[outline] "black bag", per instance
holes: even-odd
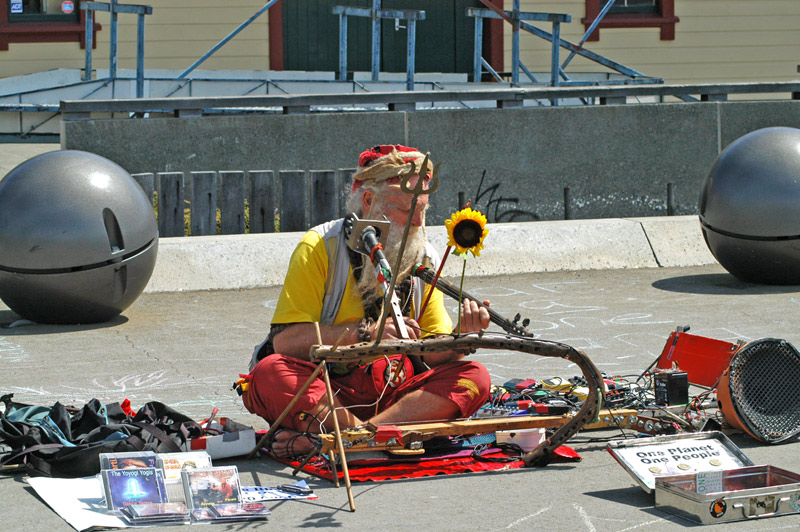
[[[57,401],[52,407],[26,405],[12,401],[13,393],[0,397],[5,408],[0,414],[0,471],[17,471],[22,469],[32,476],[48,476],[66,478],[90,476],[99,472],[99,453],[138,451],[179,452],[184,441],[204,435],[202,426],[188,417],[159,402],[148,402],[131,418],[118,403],[106,405],[94,398],[80,409],[68,408]]]

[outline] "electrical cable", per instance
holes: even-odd
[[[493,446],[490,444],[479,444],[473,448],[472,457],[477,461],[497,463],[506,463],[515,462],[521,459],[526,454],[519,445],[512,443],[496,443],[494,446],[501,449],[506,453],[510,452],[517,453],[519,456],[502,456],[498,457],[488,456],[484,456],[483,453]]]

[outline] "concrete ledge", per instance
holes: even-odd
[[[165,292],[203,290],[223,290],[282,285],[290,256],[300,237],[301,233],[278,233],[274,234],[253,234],[199,237],[183,237],[161,238],[155,270],[145,292]]]
[[[467,268],[470,277],[538,272],[694,266],[715,263],[714,259],[705,244],[696,215],[652,218],[581,220],[491,224],[485,250],[478,259],[470,259]],[[199,237],[160,238],[156,269],[145,292],[163,292],[205,290],[227,290],[281,285],[285,276],[288,260],[302,233],[278,233]],[[441,254],[446,248],[447,235],[443,225],[428,228],[428,238]],[[460,260],[449,259],[442,274],[453,278],[461,274]]]
[[[640,223],[622,219],[600,219],[596,220],[578,220],[491,224],[485,243],[485,249],[478,260],[469,258],[468,275],[477,276],[570,270],[616,269],[658,267]],[[447,237],[444,225],[429,230],[429,239],[440,253],[445,249]],[[461,272],[460,261],[448,260],[443,275],[458,276]]]
[[[697,216],[688,216],[668,217],[659,217],[637,218],[632,220],[640,223],[649,241],[656,260],[659,266],[666,267],[682,267],[712,264],[717,262],[706,245],[702,232],[700,223]]]

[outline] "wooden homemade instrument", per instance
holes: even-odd
[[[596,421],[602,404],[603,379],[601,373],[584,352],[566,344],[507,334],[480,331],[459,336],[445,336],[415,340],[399,340],[383,341],[379,343],[365,342],[337,348],[329,346],[314,346],[311,350],[311,361],[321,361],[365,364],[386,356],[399,354],[424,356],[427,352],[439,352],[451,350],[496,349],[508,350],[543,356],[563,358],[577,365],[583,373],[589,392],[580,410],[573,416],[554,417],[548,427],[559,427],[550,437],[522,458],[526,466],[545,466],[551,461],[554,451],[585,426]],[[450,422],[435,422],[429,426],[429,433],[433,434],[436,425],[451,425],[462,434],[504,430],[501,420],[494,419],[490,428],[483,420],[461,420]],[[403,425],[397,425],[402,434],[395,439],[411,441],[412,432],[421,432],[427,424],[418,423],[406,430]],[[527,425],[520,425],[520,419],[509,419],[515,429],[542,426],[543,421],[529,416]],[[356,433],[353,438],[362,440],[368,448],[370,436]]]
[[[250,454],[251,457],[269,440],[283,419],[312,382],[321,372],[325,382],[329,408],[333,411],[335,403],[328,373],[328,364],[338,362],[363,364],[391,355],[414,355],[423,357],[427,354],[455,350],[470,352],[480,348],[513,350],[536,355],[563,358],[577,365],[582,371],[588,392],[580,410],[573,416],[555,416],[545,419],[535,417],[480,420],[462,420],[419,423],[404,425],[369,425],[341,431],[337,416],[333,415],[334,435],[320,435],[325,450],[314,449],[296,469],[295,473],[314,456],[321,452],[328,453],[339,452],[351,511],[355,508],[345,454],[349,451],[379,448],[395,448],[399,445],[408,449],[421,446],[422,440],[438,435],[474,434],[503,430],[542,427],[557,428],[553,434],[523,457],[525,466],[544,466],[550,462],[556,449],[586,425],[597,421],[602,402],[604,385],[601,372],[582,351],[562,343],[535,339],[526,328],[530,320],[519,323],[519,314],[510,322],[477,299],[441,279],[437,280],[432,270],[416,265],[413,274],[431,284],[435,281],[438,288],[461,303],[467,297],[488,310],[491,321],[505,330],[506,334],[479,332],[453,336],[444,336],[412,340],[381,341],[389,307],[396,306],[384,304],[376,341],[343,346],[315,345],[310,348],[309,359],[318,363],[317,368],[274,422]],[[419,195],[432,193],[438,186],[438,164],[434,170],[431,185],[426,188],[420,178],[413,189],[408,185],[416,170],[413,161],[410,170],[402,175],[401,190],[412,195],[411,212],[413,216]],[[398,272],[412,219],[410,215],[407,221],[395,268]],[[384,293],[393,294],[396,278],[392,276]],[[370,258],[375,261],[375,252],[380,246],[373,242],[370,247]],[[335,471],[335,461],[331,460],[336,486],[339,481]],[[349,241],[351,249],[364,247]],[[317,340],[321,345],[321,335],[317,324]],[[427,168],[427,154],[421,168]],[[351,219],[350,236],[355,233]],[[403,323],[402,316],[398,316],[396,322]],[[356,233],[363,239],[363,229]]]

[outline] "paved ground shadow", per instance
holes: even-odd
[[[654,288],[672,292],[715,295],[758,294],[775,294],[800,292],[800,285],[765,285],[742,282],[731,274],[719,273],[705,274],[681,276],[657,280],[651,284]]]
[[[585,494],[605,501],[609,501],[635,507],[641,509],[652,508],[654,504],[653,494],[648,494],[641,488],[637,486],[630,486],[632,487],[586,492]]]
[[[66,333],[98,329],[117,326],[127,322],[128,318],[122,315],[118,315],[106,322],[86,324],[70,324],[66,325],[52,324],[40,324],[25,320],[11,310],[0,310],[0,329],[4,334],[25,335],[36,335]]]

